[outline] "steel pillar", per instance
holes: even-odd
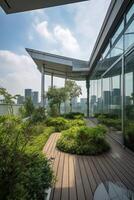
[[[89,118],[89,91],[90,86],[89,82],[90,84],[89,77],[86,78],[86,82],[87,94],[87,118]]]

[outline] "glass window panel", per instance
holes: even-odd
[[[105,58],[105,57],[110,49],[110,43],[109,43],[106,48],[104,52],[102,57]]]
[[[108,113],[111,116],[113,116],[113,122],[112,126],[114,126],[114,121],[115,123],[115,128],[119,130],[121,130],[121,80],[122,64],[122,60],[121,60],[113,66],[105,75],[103,81],[103,108],[104,112]],[[108,81],[109,79],[109,84],[107,81],[106,83],[106,79]],[[117,125],[116,123],[117,120]]]
[[[129,47],[134,43],[134,21],[132,21],[132,22],[125,32],[125,50]]]
[[[113,48],[111,51],[111,57],[120,56],[123,52],[123,37],[121,37],[119,41],[117,43]]]
[[[124,20],[123,20],[117,30],[113,36],[111,40],[112,43],[112,45],[123,30],[124,28]]]
[[[131,8],[129,10],[126,16],[126,22],[128,22],[131,17],[134,13],[134,3]]]
[[[125,128],[125,143],[128,147],[134,151],[134,52],[131,53],[131,54],[126,57],[125,62]]]

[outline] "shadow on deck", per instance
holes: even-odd
[[[121,147],[121,145],[107,135],[107,139],[111,146],[112,147],[110,152],[99,156],[80,156],[68,154],[58,151],[55,146],[56,142],[60,135],[60,133],[53,133],[50,137],[47,143],[44,148],[44,153],[46,153],[47,157],[52,159],[52,164],[54,172],[57,178],[57,180],[52,189],[50,197],[50,200],[88,200],[92,199],[96,200],[111,199],[125,199],[123,200],[134,199],[134,194],[130,192],[134,190],[134,154],[128,150]],[[132,195],[132,197],[128,195]]]

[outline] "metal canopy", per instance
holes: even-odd
[[[86,1],[88,0],[0,0],[0,5],[7,14],[13,13],[26,11],[31,10],[37,9],[50,7],[55,6],[63,5],[66,4],[79,2]]]
[[[45,74],[50,75],[57,76],[55,77],[68,78],[74,80],[85,80],[88,74],[89,70],[87,61],[79,60],[62,56],[52,54],[35,50],[26,48],[26,50],[34,61],[39,71],[42,72],[42,67],[44,68]]]

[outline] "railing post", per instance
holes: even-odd
[[[44,65],[42,66],[41,77],[41,106],[44,107],[45,105],[45,97],[44,99],[45,95],[45,72]]]

